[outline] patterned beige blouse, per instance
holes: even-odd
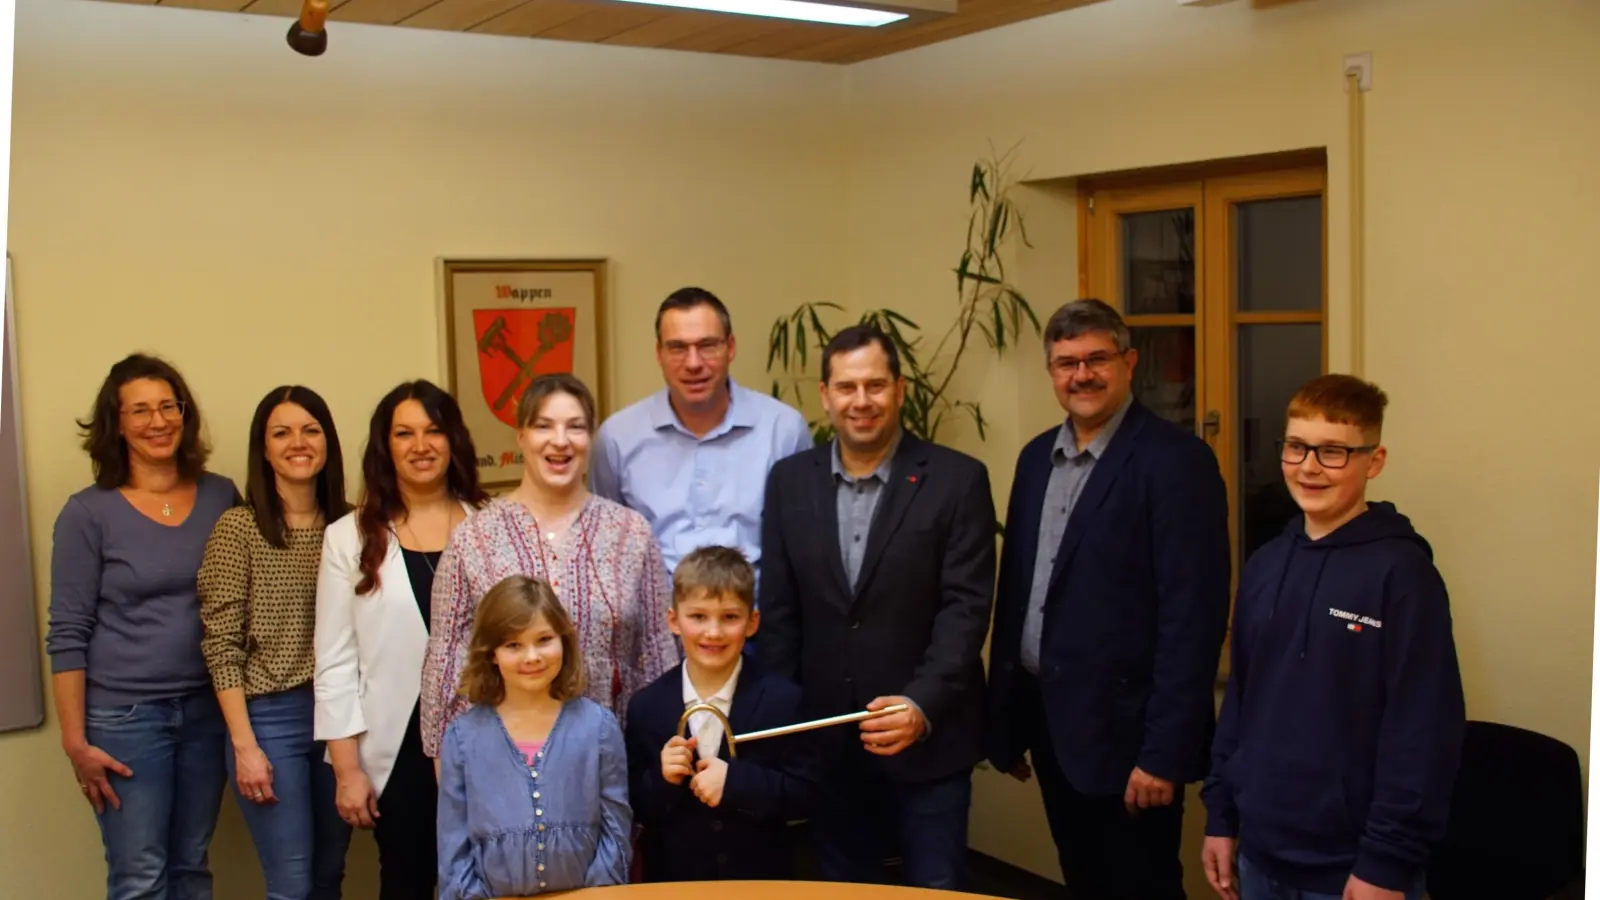
[[[310,682],[314,671],[313,643],[317,578],[324,528],[285,528],[286,548],[273,547],[262,537],[249,506],[237,506],[226,511],[217,522],[207,545],[198,577],[201,621],[204,628],[201,648],[216,691],[243,687],[248,698],[287,690]]]
[[[671,603],[671,582],[658,542],[641,514],[604,498],[591,496],[568,531],[555,540],[540,530],[534,517],[518,502],[501,496],[476,512],[455,529],[438,564],[433,587],[429,648],[422,674],[420,722],[424,752],[435,757],[447,725],[470,706],[458,689],[478,602],[501,579],[520,574],[548,581],[574,622],[586,675],[586,696],[613,712],[621,723],[630,696],[679,663],[678,645],[665,619]]]

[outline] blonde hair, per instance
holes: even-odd
[[[496,650],[526,629],[541,615],[561,641],[563,653],[561,668],[549,687],[552,698],[562,701],[581,695],[586,685],[576,629],[552,588],[543,580],[515,574],[502,580],[489,590],[478,604],[466,662],[462,672],[460,692],[473,705],[496,705],[505,698],[505,684],[495,660]]]

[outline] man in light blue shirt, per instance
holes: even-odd
[[[613,414],[599,428],[591,464],[592,491],[642,513],[650,523],[671,571],[681,558],[698,547],[715,544],[740,548],[755,569],[759,583],[761,518],[768,472],[777,460],[813,446],[812,432],[800,411],[768,395],[736,385],[728,374],[736,349],[729,313],[723,303],[709,291],[689,286],[673,293],[661,304],[656,318],[657,356],[666,384],[664,389]]]

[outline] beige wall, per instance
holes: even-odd
[[[350,475],[356,476],[366,417],[381,393],[405,377],[436,376],[434,258],[440,255],[611,256],[614,396],[629,402],[660,385],[651,355],[654,305],[676,286],[701,283],[726,297],[747,343],[735,375],[754,379],[763,372],[765,324],[777,309],[836,291],[834,274],[814,261],[840,258],[840,71],[823,67],[390,29],[340,27],[328,55],[310,61],[283,45],[284,20],[61,0],[25,0],[18,4],[10,248],[15,255],[21,393],[37,565],[47,581],[50,526],[63,500],[90,477],[72,430],[112,360],[137,347],[168,353],[184,369],[208,415],[220,470],[242,482],[245,431],[255,403],[273,384],[301,380],[326,395],[346,435]],[[93,898],[104,875],[95,827],[61,754],[53,714],[42,732],[0,736],[0,894],[19,897]],[[220,899],[261,896],[254,852],[230,798],[215,847]],[[374,850],[364,838],[351,861],[353,896],[375,896]]]
[[[1372,50],[1376,80],[1367,96],[1367,373],[1390,392],[1389,467],[1373,494],[1396,502],[1430,540],[1450,586],[1470,714],[1553,733],[1587,755],[1593,623],[1597,418],[1593,415],[1595,286],[1600,280],[1600,172],[1592,163],[1600,131],[1592,87],[1600,82],[1600,4],[1579,0],[1312,0],[1264,10],[1245,0],[1208,8],[1180,8],[1171,0],[1114,0],[852,67],[848,153],[854,298],[860,303],[902,305],[925,316],[950,299],[948,270],[961,251],[966,172],[991,141],[1002,149],[1022,139],[1020,167],[1040,179],[1309,147],[1328,148],[1331,366],[1342,370],[1350,361],[1347,102],[1340,71],[1344,54]],[[1003,492],[1019,445],[1060,417],[1033,356],[1010,361],[974,378],[997,423],[984,452]],[[1050,875],[1058,871],[1035,792],[985,771],[976,792],[972,840],[978,848]],[[1042,313],[1076,294],[1075,222],[1070,188],[1053,186],[1024,194],[1029,209],[1051,231],[1021,256],[1020,277]],[[1190,829],[1185,859],[1197,876],[1198,827]]]
[[[243,428],[259,394],[286,379],[322,389],[350,434],[385,387],[406,376],[436,375],[432,259],[441,254],[608,255],[614,259],[615,399],[633,400],[659,383],[648,354],[650,309],[669,288],[700,282],[730,298],[745,347],[735,375],[759,384],[769,318],[807,298],[900,308],[939,331],[964,230],[966,170],[987,147],[1023,140],[1023,164],[1036,179],[1311,146],[1328,147],[1333,366],[1349,360],[1346,109],[1338,68],[1345,52],[1374,51],[1377,85],[1368,97],[1368,371],[1391,392],[1391,466],[1374,491],[1398,502],[1430,538],[1452,588],[1471,713],[1548,731],[1587,751],[1597,425],[1588,399],[1600,258],[1593,250],[1600,181],[1589,152],[1600,140],[1590,87],[1600,81],[1600,7],[1585,0],[1312,0],[1264,11],[1245,0],[1207,9],[1180,9],[1170,0],[1116,0],[844,69],[685,54],[363,28],[340,28],[336,53],[306,61],[282,46],[282,21],[60,0],[21,0],[18,13],[11,222],[33,531],[44,538],[62,500],[89,477],[71,430],[109,361],[137,346],[173,354],[206,403],[222,471],[241,477]],[[74,791],[52,726],[0,739],[0,879],[16,895],[93,897],[102,877],[94,825]],[[986,446],[959,432],[954,442],[987,458],[1002,503],[1020,443],[1059,417],[1033,355],[974,368],[965,385],[996,425]],[[1076,291],[1074,200],[1070,185],[1052,182],[1024,192],[1034,244],[1017,269],[1042,314]],[[982,773],[972,825],[976,847],[1050,875],[1056,872],[1034,789]],[[223,898],[260,895],[253,852],[229,800],[214,854]],[[372,846],[364,840],[352,858],[352,887],[371,886]],[[48,540],[36,551],[44,591]]]

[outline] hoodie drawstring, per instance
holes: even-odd
[[[1302,619],[1298,626],[1299,642],[1299,657],[1304,660],[1309,644],[1309,623],[1316,600],[1316,592],[1331,551],[1319,549],[1310,552],[1316,552],[1319,562],[1311,585],[1311,596],[1303,606]],[[1297,537],[1293,542],[1289,551],[1285,556],[1277,581],[1268,615],[1269,620],[1275,617],[1283,589],[1291,566],[1297,554],[1305,551],[1302,539]]]
[[[1331,551],[1318,552],[1319,562],[1312,582],[1311,595],[1308,602],[1304,605],[1303,617],[1300,626],[1300,647],[1299,656],[1301,660],[1305,658],[1309,642],[1309,624],[1316,601],[1317,589],[1320,585],[1320,581]]]

